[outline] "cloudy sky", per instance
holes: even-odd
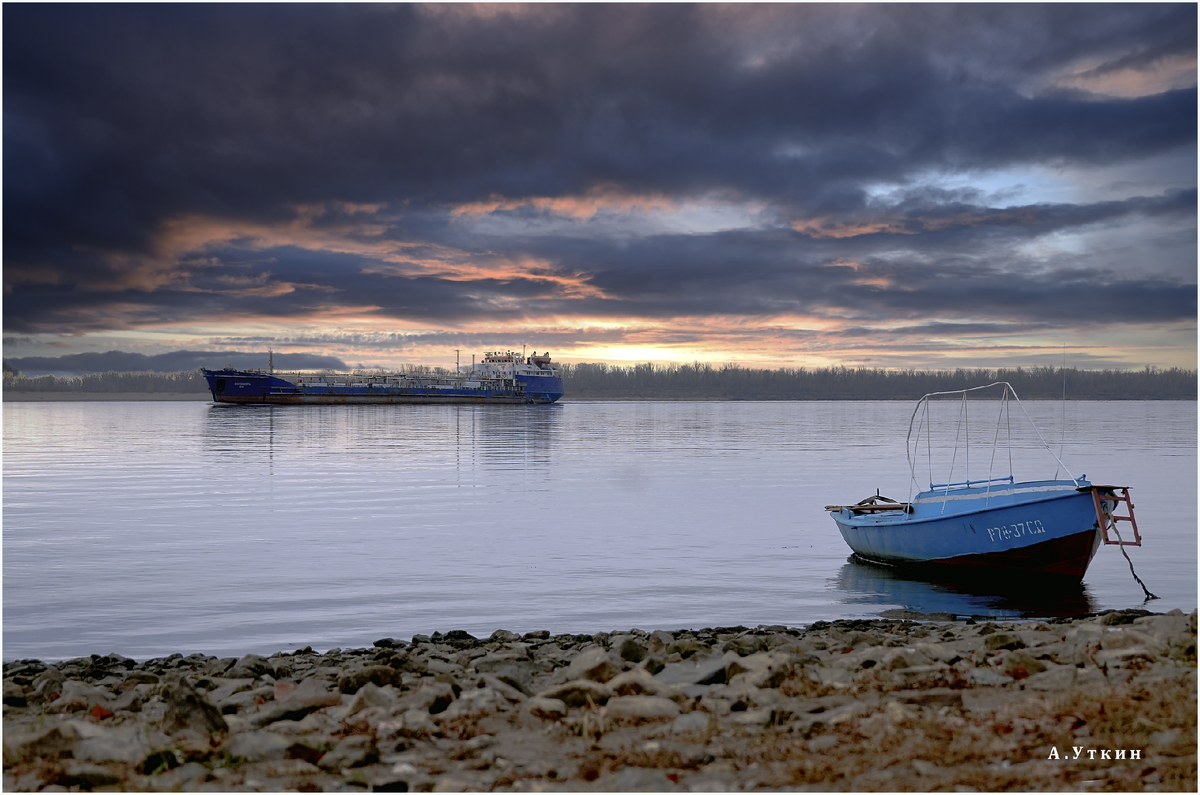
[[[738,362],[746,366],[984,366],[1197,367],[1197,15],[1195,5],[432,5],[3,5],[3,313],[5,358],[125,353],[264,351],[331,356],[353,365],[442,364],[488,349],[527,345],[564,361]]]

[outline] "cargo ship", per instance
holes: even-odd
[[[547,404],[556,402],[564,393],[562,377],[548,353],[528,356],[514,351],[486,352],[481,363],[458,367],[454,373],[378,372],[330,373],[276,373],[271,365],[266,373],[260,370],[239,370],[229,367],[219,370],[201,368],[216,403],[300,405],[311,404],[424,404],[447,403],[496,404]]]

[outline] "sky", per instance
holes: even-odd
[[[5,360],[61,371],[111,368],[112,361],[212,363],[273,350],[295,366],[334,361],[357,367],[445,364],[490,350],[527,347],[564,362],[731,362],[750,367],[1197,367],[1197,13],[1195,4],[1091,5],[653,5],[5,4],[3,8],[3,348]]]

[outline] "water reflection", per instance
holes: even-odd
[[[845,604],[879,605],[884,604],[899,605],[905,609],[923,613],[949,613],[961,616],[981,616],[1006,619],[1066,617],[1095,612],[1100,608],[1083,583],[1066,584],[1042,579],[1022,579],[1017,581],[981,580],[972,583],[931,581],[912,578],[890,569],[857,562],[852,556],[841,568],[833,581]]]
[[[481,464],[484,469],[520,467],[525,470],[533,469],[548,473],[552,452],[561,430],[562,406],[553,404],[522,406],[457,406],[459,412],[470,417],[473,433],[469,443],[480,448]]]
[[[275,417],[278,408],[273,406],[239,406],[212,404],[207,407],[201,440],[205,449],[213,453],[243,456],[254,449],[272,450],[274,441]]]
[[[307,406],[232,405],[214,404],[207,407],[202,438],[203,448],[219,457],[235,457],[241,461],[260,454],[301,448],[356,453],[379,453],[386,450],[412,455],[430,455],[437,457],[452,451],[470,450],[472,462],[477,451],[483,466],[522,464],[548,467],[551,451],[563,425],[561,406],[385,405]]]

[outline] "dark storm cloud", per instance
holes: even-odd
[[[152,356],[118,351],[99,353],[71,354],[58,357],[28,357],[4,360],[26,376],[34,377],[45,374],[60,376],[73,376],[106,372],[158,372],[167,373],[194,370],[201,367],[222,367],[228,365],[245,369],[265,368],[267,356],[263,353],[245,353],[233,351],[191,351],[181,350]],[[292,369],[346,369],[346,363],[335,357],[321,355],[277,353],[273,355],[275,367]]]
[[[1196,88],[1121,97],[1053,83],[1086,61],[1081,80],[1151,70],[1167,59],[1196,53],[1196,8],[1184,5],[871,6],[557,6],[509,7],[329,5],[8,5],[4,7],[4,180],[5,330],[62,333],[237,318],[301,319],[346,308],[377,307],[376,316],[433,324],[557,315],[666,318],[682,314],[915,315],[968,313],[1024,322],[1056,306],[1094,300],[1123,322],[1195,314],[1194,273],[1140,282],[1133,275],[1034,273],[1014,248],[1032,237],[1136,217],[1195,218],[1195,190],[1084,204],[995,207],[975,196],[943,196],[915,184],[920,173],[1041,165],[1109,165],[1195,148]],[[682,198],[716,195],[765,204],[778,220],[754,231],[612,239],[514,233],[503,239],[457,230],[446,214],[456,205],[499,198],[574,197],[599,189]],[[466,263],[535,256],[547,264],[546,277],[383,275],[373,254],[279,245],[251,246],[238,236],[163,253],[164,224],[192,218],[225,219],[277,228],[295,220],[298,206],[325,206],[307,228],[324,232],[371,217],[347,205],[381,205],[382,240],[413,240],[413,259],[452,245]],[[910,186],[893,200],[872,199],[872,185]],[[900,286],[886,290],[857,283],[865,273],[888,277]],[[561,275],[599,293],[571,294],[551,278]],[[830,265],[850,257],[861,259],[858,275]],[[1053,314],[1089,322],[1092,314],[1067,308]]]
[[[879,219],[884,225],[878,234],[914,235],[948,230],[1002,228],[1006,235],[1029,237],[1137,216],[1188,218],[1195,215],[1197,207],[1197,190],[1170,190],[1157,197],[1140,196],[1118,201],[1110,201],[1087,204],[1047,204],[1001,207],[990,207],[958,201],[948,191],[925,188],[908,191],[894,204],[868,203],[860,214],[848,213],[840,217],[843,223],[858,220],[865,224]],[[936,238],[922,238],[922,244],[939,246],[944,242]]]

